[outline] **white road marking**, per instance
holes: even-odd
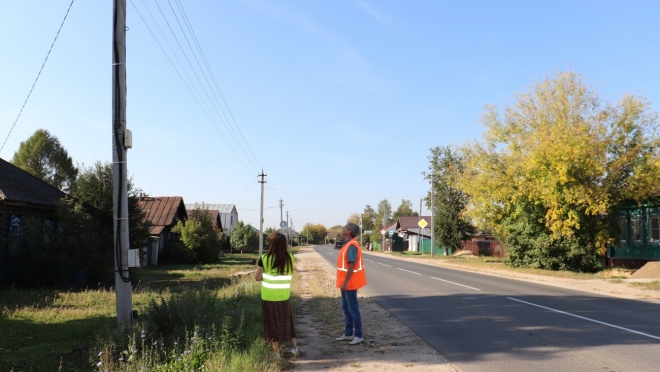
[[[419,275],[423,275],[422,274],[415,272],[399,268],[397,268],[397,269],[411,273]]]
[[[389,267],[392,267],[389,265],[378,262],[376,262],[377,264]]]
[[[555,309],[532,303],[520,300],[515,298],[507,297],[508,299],[522,303],[552,311],[592,322],[603,325],[622,330],[626,331],[640,335],[655,339],[660,340],[660,337],[641,332],[611,324],[593,319],[585,317],[570,313]]]
[[[461,284],[446,280],[434,277],[430,277],[433,279],[449,283],[464,287],[475,290],[480,291],[480,289],[473,287],[468,286]]]
[[[374,262],[374,261],[366,259],[364,259],[364,261],[373,262]]]
[[[476,291],[480,291],[481,289],[468,286],[468,285],[456,283],[457,282],[451,282],[448,280],[441,279],[433,276],[432,275],[431,279],[440,280],[440,281],[449,283],[459,285],[466,288],[473,289]]]

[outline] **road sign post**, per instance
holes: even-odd
[[[420,219],[419,223],[418,221],[418,225],[420,228],[418,237],[419,239],[419,243],[420,251],[423,255],[423,230],[428,224],[424,219]],[[433,249],[433,247],[430,248]]]

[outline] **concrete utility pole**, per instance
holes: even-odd
[[[385,252],[385,234],[388,232],[385,230],[387,226],[386,225],[387,218],[385,215],[383,218],[383,229],[384,233],[382,234],[383,238],[382,245],[382,252]]]
[[[431,219],[430,223],[431,229],[431,257],[434,257],[435,244],[434,233],[434,216],[435,218],[434,211],[434,176],[432,173],[431,182]]]
[[[420,198],[420,205],[419,220],[418,224],[419,230],[419,237],[418,235],[419,241],[419,253],[420,251],[423,256],[422,238],[423,236],[423,229],[420,225],[419,227],[419,222],[421,222],[422,216],[422,202],[423,198]]]
[[[362,220],[362,215],[360,215],[360,245],[362,248],[363,244],[363,229],[362,225],[363,221]]]
[[[289,213],[290,212],[286,211],[286,215],[287,217],[286,221],[287,235],[287,239],[289,246],[291,245],[290,240],[290,236],[289,219]]]
[[[280,228],[282,233],[284,233],[284,228],[282,226],[281,222],[283,222],[283,201],[284,200],[280,199],[280,206],[279,204],[281,217],[280,220]]]
[[[260,213],[260,219],[259,242],[259,256],[260,258],[263,254],[263,224],[264,220],[263,218],[264,196],[264,185],[266,182],[263,178],[268,175],[264,174],[263,169],[260,175],[257,175],[262,179],[258,182],[261,183],[261,190]]]
[[[127,173],[126,142],[126,58],[126,14],[125,1],[114,0],[113,13],[112,77],[112,107],[113,159],[113,201],[114,235],[114,258],[117,319],[117,325],[120,330],[123,324],[129,325],[132,321],[132,293],[130,273],[128,265],[129,234],[128,217]]]

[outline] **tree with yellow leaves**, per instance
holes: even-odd
[[[586,85],[585,79],[573,72],[559,72],[517,95],[515,104],[501,111],[495,106],[488,106],[481,120],[486,129],[482,140],[466,144],[461,148],[466,168],[461,177],[455,180],[459,188],[471,196],[470,215],[479,225],[490,227],[507,246],[511,263],[515,266],[529,266],[543,268],[587,271],[595,269],[597,255],[618,231],[614,221],[617,208],[626,200],[642,201],[657,194],[660,189],[660,163],[657,113],[650,111],[650,103],[639,97],[628,94],[615,104],[603,103],[596,92]]]

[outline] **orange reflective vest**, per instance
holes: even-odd
[[[347,275],[348,261],[348,251],[351,244],[357,247],[357,255],[353,273],[347,285],[347,290],[356,290],[365,286],[366,284],[366,276],[362,259],[361,248],[356,239],[352,239],[343,245],[339,253],[337,263],[337,272],[336,287],[341,288]]]

